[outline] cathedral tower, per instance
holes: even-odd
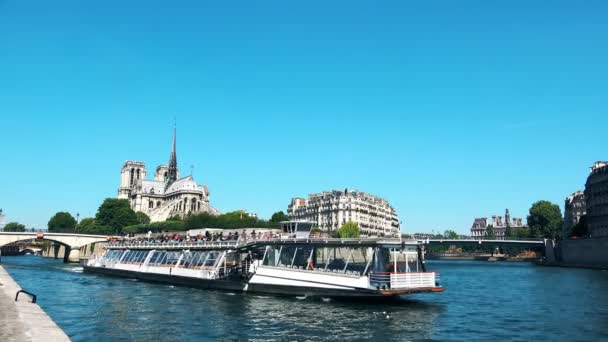
[[[169,163],[168,164],[166,182],[166,187],[167,189],[170,185],[170,184],[177,180],[178,176],[178,170],[176,156],[176,129],[174,126],[173,138],[172,151],[170,157]]]
[[[137,182],[140,180],[146,179],[146,172],[145,163],[136,161],[126,161],[123,166],[121,172],[121,176],[120,187],[118,193],[118,199],[128,199]]]

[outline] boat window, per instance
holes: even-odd
[[[281,250],[281,248],[276,246],[268,246],[265,255],[266,255],[263,261],[263,265],[270,266],[277,266],[279,257]]]
[[[150,252],[151,251],[142,251],[142,252],[137,261],[137,263],[143,263],[147,257]]]
[[[240,258],[240,255],[236,253],[229,253],[227,254],[226,255],[226,263],[228,266],[232,266],[237,265]]]
[[[182,260],[179,266],[181,268],[188,268],[192,261],[192,259],[196,252],[186,251],[184,251],[183,254]]]
[[[402,250],[398,249],[394,250],[394,249],[389,250],[390,253],[389,258],[389,262],[386,268],[388,272],[415,272],[419,270],[417,250],[415,246],[407,246]]]
[[[172,252],[167,252],[167,258],[165,262],[165,265],[170,266],[172,266],[176,265],[181,255],[181,252],[171,251]]]
[[[158,251],[154,251],[149,260],[148,265],[154,265],[158,259],[159,255],[159,253]]]
[[[138,255],[137,256],[134,261],[136,263],[141,263],[145,258],[147,254],[147,252],[145,251],[139,251]]]
[[[167,252],[165,251],[159,251],[155,261],[153,265],[154,266],[162,266],[162,264],[166,258],[167,256]]]
[[[190,269],[191,268],[195,268],[200,269],[200,268],[205,260],[206,257],[208,253],[203,251],[201,252],[197,252],[197,256],[193,258]]]
[[[136,251],[127,251],[125,256],[123,260],[123,263],[127,263],[131,261],[130,260],[133,256],[135,252]]]
[[[210,251],[207,260],[205,261],[203,266],[209,267],[210,266],[215,266],[218,258],[219,258],[220,252],[216,251]]]
[[[352,247],[344,248],[345,247],[339,248],[327,247],[325,248],[318,248],[312,261],[312,266],[315,270],[325,272],[344,273],[356,275],[361,275],[366,273],[373,258],[374,252],[373,248],[364,247],[350,248]]]
[[[113,260],[115,261],[119,261],[125,254],[128,251],[124,250],[119,250],[121,251],[115,251],[117,252]]]

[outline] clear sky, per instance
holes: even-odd
[[[453,229],[467,234],[474,217],[504,213],[505,208],[524,218],[531,203],[542,198],[562,205],[566,196],[583,187],[591,163],[608,159],[608,2],[604,1],[372,1],[180,1],[180,6],[168,7],[165,1],[34,1],[0,0],[0,205],[8,219],[40,227],[57,211],[79,212],[81,218],[93,215],[105,197],[116,197],[121,166],[126,159],[146,161],[149,171],[169,159],[173,117],[177,117],[179,166],[185,175],[193,164],[195,180],[209,186],[212,204],[222,211],[245,209],[268,218],[274,211],[285,210],[292,197],[332,189],[357,189],[384,197],[396,207],[407,232]]]

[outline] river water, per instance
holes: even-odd
[[[23,288],[37,294],[39,304],[74,341],[135,341],[278,340],[316,341],[357,340],[399,341],[416,340],[504,340],[591,341],[608,340],[608,272],[588,270],[538,267],[527,263],[456,261],[428,261],[429,268],[440,272],[444,293],[415,295],[394,301],[379,303],[370,302],[364,303],[336,301],[325,302],[317,298],[303,299],[202,290],[141,282],[130,279],[84,274],[81,267],[56,260],[32,256],[2,257],[2,265]]]

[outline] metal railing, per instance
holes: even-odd
[[[355,238],[351,239],[345,238],[298,238],[286,236],[266,237],[248,237],[242,238],[240,237],[236,240],[192,241],[175,241],[157,242],[144,240],[135,242],[127,240],[122,242],[105,244],[109,248],[160,248],[165,247],[174,248],[207,247],[211,248],[216,247],[224,248],[237,247],[259,242],[280,243],[288,242],[293,243],[312,243],[310,242],[333,244],[339,243],[344,244],[368,243],[373,242],[381,244],[384,243],[396,243],[401,242],[397,239],[377,238]]]
[[[380,273],[376,272],[369,275],[370,286],[385,289],[402,289],[425,288],[435,287],[438,277],[435,272],[417,272],[395,273],[386,273],[382,272]]]
[[[175,242],[150,242],[146,241],[140,242],[131,242],[115,243],[107,244],[106,247],[111,248],[122,248],[126,249],[147,248],[161,248],[165,247],[172,248],[183,248],[185,249],[193,247],[205,247],[214,248],[218,247],[220,248],[235,247],[239,246],[239,240],[231,240],[229,241],[209,241]]]
[[[31,296],[32,298],[31,304],[32,303],[36,303],[37,301],[37,295],[36,295],[25,290],[21,289],[22,290],[17,291],[15,298],[15,301],[18,301],[18,298],[20,293],[24,293]]]

